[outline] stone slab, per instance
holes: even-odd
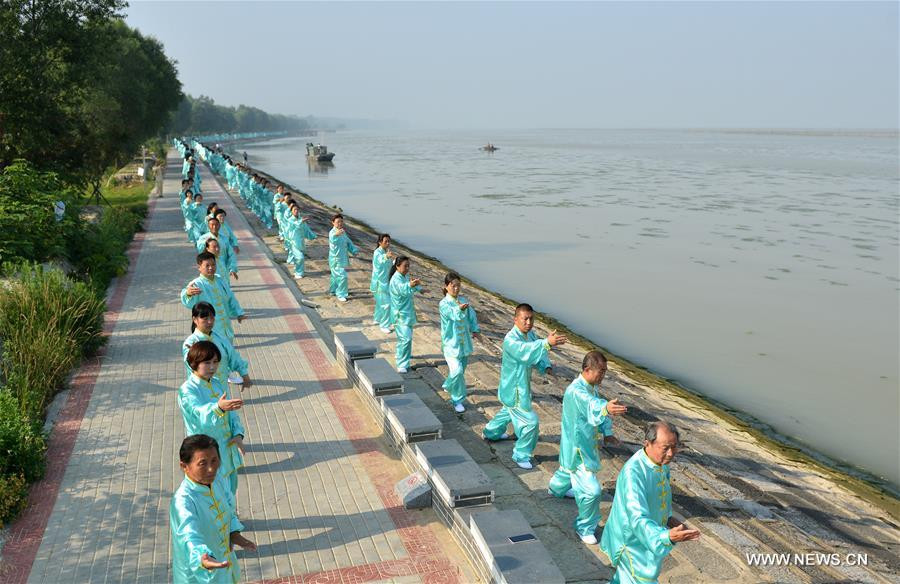
[[[354,368],[361,384],[373,395],[380,395],[396,393],[402,393],[404,380],[387,360],[380,358],[359,360],[354,362]]]
[[[492,482],[480,467],[456,441],[451,439],[421,442],[416,444],[416,459],[433,485],[436,493],[449,508],[487,504],[493,501],[494,491]]]
[[[442,424],[421,399],[418,395],[410,393],[403,393],[380,398],[386,421],[391,425],[396,435],[402,437],[407,444],[424,440],[433,440],[441,438]]]
[[[491,511],[473,513],[470,517],[470,528],[474,539],[486,562],[490,567],[493,580],[498,583],[519,584],[533,583],[548,584],[565,584],[565,578],[529,524],[519,510]],[[517,536],[534,537],[524,541],[514,542],[509,539]]]
[[[347,360],[366,359],[373,358],[377,350],[376,344],[368,339],[363,333],[356,331],[351,331],[347,332],[339,332],[334,334],[334,339],[336,351],[344,356]]]

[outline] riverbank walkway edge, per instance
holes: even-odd
[[[206,195],[229,211],[230,222],[241,243],[241,273],[233,287],[250,318],[236,326],[236,346],[250,362],[254,385],[243,393],[247,454],[237,495],[238,511],[248,536],[260,546],[257,552],[237,551],[245,582],[465,582],[475,579],[462,553],[432,510],[405,511],[393,491],[395,483],[410,474],[381,436],[382,431],[348,383],[325,343],[309,322],[294,295],[236,209],[204,167]],[[185,427],[175,397],[186,376],[180,346],[190,332],[190,312],[178,300],[182,286],[196,275],[195,252],[185,236],[179,202],[181,163],[173,149],[168,157],[163,199],[151,194],[148,219],[130,248],[131,269],[111,290],[105,330],[111,335],[102,356],[79,370],[52,433],[47,477],[33,487],[27,511],[9,529],[0,557],[0,581],[10,584],[24,582],[171,582],[171,540],[168,503],[183,477],[177,458]]]

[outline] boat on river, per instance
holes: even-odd
[[[493,152],[500,149],[491,143],[489,143],[481,147],[481,150],[489,152]]]
[[[331,162],[336,154],[332,152],[328,152],[327,146],[319,144],[307,143],[306,146],[308,159],[318,162]]]

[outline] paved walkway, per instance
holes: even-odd
[[[244,393],[245,407],[241,414],[247,430],[247,456],[238,493],[238,504],[246,535],[260,546],[257,553],[238,552],[247,581],[292,582],[468,582],[475,579],[460,550],[431,510],[408,512],[399,507],[392,486],[408,472],[381,439],[381,430],[366,411],[288,287],[243,218],[204,167],[205,200],[219,202],[229,213],[230,222],[241,242],[240,280],[232,287],[250,318],[236,326],[238,348],[249,361],[253,387]],[[106,326],[111,337],[103,355],[80,370],[52,436],[49,475],[32,489],[30,507],[10,531],[0,559],[0,579],[4,582],[170,582],[169,500],[182,477],[176,455],[184,432],[175,392],[184,379],[180,343],[189,333],[190,315],[177,299],[182,286],[195,275],[194,254],[183,230],[178,198],[181,162],[170,157],[163,199],[152,198],[146,232],[139,234],[131,248],[131,269],[112,292]]]

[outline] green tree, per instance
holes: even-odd
[[[182,97],[174,63],[166,57],[158,41],[146,37],[125,25],[121,18],[125,2],[121,0],[4,0],[0,6],[0,169],[18,158],[26,159],[39,168],[57,171],[66,180],[79,183],[96,182],[107,168],[133,153],[139,144],[158,133],[168,123],[171,111],[176,109]]]

